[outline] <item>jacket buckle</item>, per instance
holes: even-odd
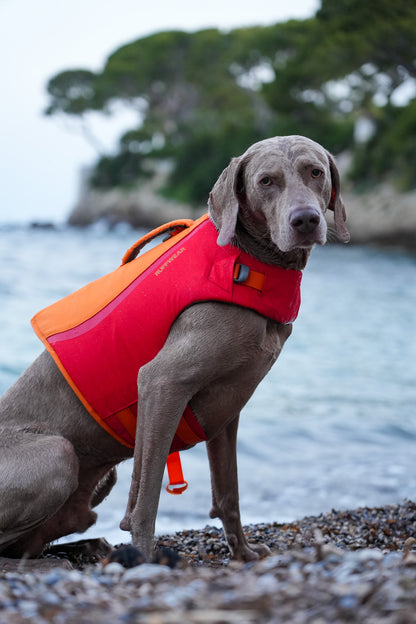
[[[234,275],[233,279],[234,283],[245,283],[249,277],[250,269],[247,265],[240,264],[236,264],[235,266]]]

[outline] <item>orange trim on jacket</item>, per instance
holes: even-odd
[[[265,316],[282,323],[290,323],[296,318],[300,303],[301,272],[265,264],[233,246],[219,247],[216,242],[217,232],[207,214],[194,222],[189,220],[173,222],[159,228],[138,241],[126,254],[120,267],[41,311],[32,318],[33,327],[70,385],[90,413],[103,428],[124,445],[134,447],[138,402],[137,375],[140,368],[155,357],[163,346],[174,321],[186,307],[204,301],[221,301],[250,308]],[[171,445],[171,452],[191,446],[207,438],[188,405]],[[172,236],[139,257],[135,257],[145,243],[166,230]]]

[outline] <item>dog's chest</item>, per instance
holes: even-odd
[[[252,395],[258,385],[267,374],[277,359],[286,340],[291,335],[292,325],[282,325],[263,318],[264,328],[255,346],[235,349],[240,351],[240,360],[235,359],[235,366],[225,370],[207,385],[198,391],[190,401],[190,406],[206,434],[208,438],[214,437],[223,426],[237,417]],[[244,341],[244,336],[240,335],[237,340]]]

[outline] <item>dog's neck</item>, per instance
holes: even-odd
[[[259,234],[259,228],[257,223],[254,237],[250,230],[255,229],[250,223],[246,223],[238,216],[235,234],[232,243],[243,251],[253,256],[266,264],[273,264],[288,269],[303,270],[305,267],[310,254],[310,250],[298,248],[287,252],[282,252],[271,239],[269,232],[265,229]]]

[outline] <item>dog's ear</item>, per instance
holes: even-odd
[[[217,245],[224,246],[230,243],[235,233],[239,204],[238,194],[243,192],[242,169],[242,158],[233,158],[228,166],[222,173],[215,184],[209,196],[208,206],[211,219],[219,231],[219,235],[217,241]]]
[[[332,188],[330,201],[327,208],[334,212],[334,219],[336,232],[338,237],[341,241],[347,243],[350,239],[350,235],[345,225],[346,215],[345,207],[340,195],[340,178],[338,170],[334,160],[331,154],[327,152],[330,168],[332,184]]]

